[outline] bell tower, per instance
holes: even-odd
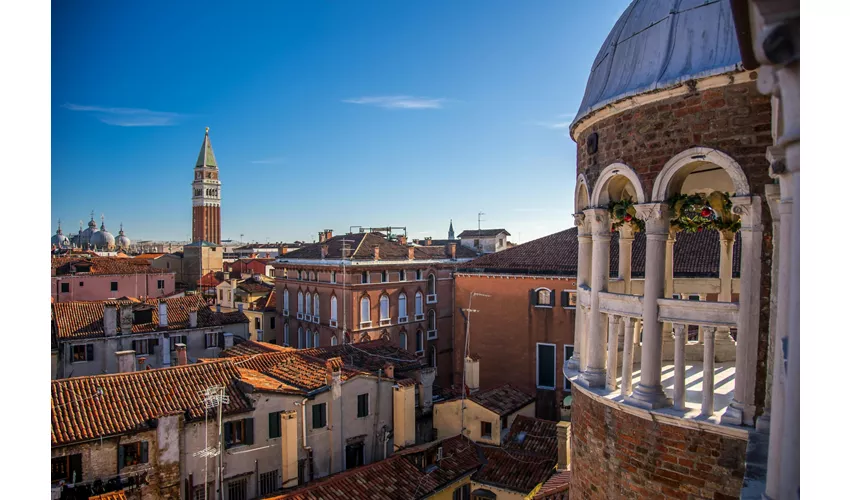
[[[208,242],[220,245],[221,241],[221,226],[220,213],[221,191],[218,168],[209,137],[209,127],[207,127],[202,146],[194,170],[194,179],[192,185],[193,194],[192,199],[192,242]]]

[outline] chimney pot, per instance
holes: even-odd
[[[375,245],[373,248],[374,256],[374,260],[380,260],[380,249],[378,245]]]
[[[127,350],[123,351],[119,351],[115,353],[117,358],[118,366],[118,373],[129,373],[135,371],[135,354],[136,354],[134,350]]]
[[[407,236],[399,236],[398,239],[399,244],[404,245],[408,244],[407,243]]]
[[[187,348],[186,344],[178,343],[175,347],[177,359],[177,366],[183,366],[188,364],[187,352]]]
[[[394,378],[394,365],[391,363],[387,363],[384,367],[384,372],[386,377],[392,379]]]
[[[413,245],[409,245],[411,246],[408,246],[408,259],[410,260],[414,260],[415,247]]]
[[[132,333],[133,319],[133,309],[131,304],[127,304],[125,305],[120,305],[119,309],[120,317],[120,330],[122,334],[128,334]]]
[[[450,259],[454,260],[456,259],[456,243],[450,243],[449,246]]]
[[[117,315],[118,311],[114,303],[106,303],[104,306],[104,332],[106,337],[115,336],[117,333]]]
[[[323,244],[321,247],[321,258],[323,259],[327,257],[329,247],[328,244]]]
[[[570,464],[570,423],[565,421],[559,421],[556,428],[557,440],[557,470],[563,470],[568,469]]]

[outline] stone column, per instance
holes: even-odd
[[[617,386],[616,381],[617,369],[618,335],[620,331],[621,319],[618,315],[608,314],[608,335],[607,358],[606,388],[611,391],[615,390]]]
[[[663,203],[636,204],[637,215],[646,223],[646,255],[643,312],[643,340],[641,348],[641,379],[626,402],[649,410],[670,405],[670,401],[664,392],[661,383],[661,359],[662,351],[661,324],[658,319],[658,309],[657,300],[664,296],[664,281],[666,254],[666,243],[668,239],[670,220],[669,207]]]
[[[623,317],[623,329],[625,333],[624,338],[624,347],[622,359],[622,370],[621,393],[624,398],[628,396],[632,390],[633,354],[634,356],[634,341],[635,319],[630,317]]]
[[[608,210],[603,208],[593,208],[584,211],[586,217],[590,219],[592,232],[591,308],[589,326],[585,351],[583,355],[587,357],[587,367],[580,377],[589,387],[605,387],[605,330],[601,311],[599,305],[599,293],[607,291],[610,274],[610,245],[611,231]]]
[[[619,229],[619,249],[618,272],[618,279],[623,281],[623,294],[631,294],[632,258],[632,250],[634,239],[634,231],[630,224],[624,224]]]
[[[774,357],[774,351],[776,342],[778,297],[779,293],[780,246],[782,241],[781,237],[780,188],[779,184],[770,184],[765,186],[765,194],[771,216],[772,252],[771,265],[771,291],[769,301],[769,322],[768,349],[766,367],[766,381],[764,411],[756,420],[756,429],[761,432],[769,432],[772,408],[772,397]],[[771,161],[770,147],[767,160]]]
[[[701,414],[704,416],[711,416],[714,412],[714,344],[716,328],[707,326],[703,328],[705,340],[704,347],[703,373],[702,390],[702,401]]]
[[[740,233],[742,245],[739,304],[739,311],[737,327],[737,345],[735,359],[735,386],[733,400],[722,417],[725,424],[753,426],[755,415],[755,388],[757,363],[759,307],[762,236],[761,213],[761,199],[757,196],[732,197],[733,212],[741,218],[742,226]]]
[[[727,231],[719,231],[720,253],[720,264],[719,268],[720,286],[720,292],[718,298],[718,302],[732,302],[733,250],[735,238],[735,233]],[[715,347],[715,359],[719,362],[725,362],[735,360],[735,343],[730,334],[730,329],[726,327],[718,327],[716,332]]]
[[[687,325],[677,323],[673,325],[674,331],[675,346],[674,361],[674,408],[681,410],[685,410],[685,349]]]
[[[703,344],[704,342],[703,331],[703,327],[700,325],[698,328],[698,344]],[[701,302],[705,302],[707,299],[707,294],[699,294],[699,297]]]
[[[673,270],[674,264],[674,246],[676,239],[676,233],[670,229],[665,245],[664,289],[663,297],[668,299],[673,297],[674,291],[674,274]],[[662,328],[662,359],[666,361],[673,360],[674,350],[673,328],[671,323],[663,323]]]
[[[583,214],[574,214],[574,223],[578,230],[578,255],[576,288],[590,287],[590,276],[592,244],[592,238]],[[569,370],[583,370],[581,359],[586,339],[584,334],[586,318],[577,292],[577,299],[574,338],[574,349],[573,354],[566,364]]]

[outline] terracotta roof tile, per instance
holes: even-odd
[[[461,238],[489,237],[493,237],[503,233],[504,233],[510,237],[510,233],[506,230],[502,228],[495,229],[468,230],[463,231],[456,237]]]
[[[241,368],[253,370],[308,392],[327,386],[327,370],[326,361],[306,355],[302,350],[291,349],[283,352],[272,352],[230,357],[234,364]],[[341,377],[343,381],[365,372],[348,368],[342,368]]]
[[[535,397],[520,390],[508,384],[483,392],[479,392],[471,395],[469,399],[490,410],[501,416],[508,415],[535,401]]]
[[[89,497],[89,500],[126,500],[127,498],[125,494],[124,490],[119,490],[117,491],[109,492],[94,496]]]
[[[485,255],[463,265],[460,271],[481,272],[499,272],[529,274],[537,273],[576,276],[578,248],[577,228],[570,228],[499,252]],[[720,256],[719,237],[717,231],[704,231],[697,233],[678,232],[674,246],[674,275],[682,277],[719,277],[719,260]],[[644,273],[646,237],[644,233],[637,233],[633,242],[632,271],[634,277],[642,277]],[[619,233],[612,233],[610,252],[610,271],[612,276],[616,275],[618,269],[619,249]],[[740,234],[736,234],[733,250],[733,275],[738,276],[740,269]]]
[[[255,370],[239,367],[238,369],[241,380],[260,392],[269,392],[287,394],[304,394],[304,391],[286,383],[263,374]]]
[[[155,332],[159,330],[159,323],[158,299],[148,299],[144,304],[131,300],[72,302],[52,303],[52,312],[56,327],[57,339],[103,337],[104,333],[103,321],[104,309],[108,305],[117,308],[121,305],[131,305],[136,309],[151,308],[151,321],[135,324],[132,328],[133,333]],[[191,295],[166,299],[168,317],[168,330],[189,329],[189,311],[198,310],[198,328],[248,322],[247,316],[237,311],[229,313],[218,313],[210,309],[201,295]],[[116,321],[120,331],[120,312]]]
[[[487,463],[477,472],[473,476],[473,480],[527,494],[540,484],[545,482],[553,472],[557,461],[555,457],[547,457],[536,454],[505,450],[501,448],[481,445]]]
[[[557,471],[547,480],[535,494],[534,499],[559,500],[569,500],[569,488],[571,481],[571,470],[567,470]]]
[[[51,381],[51,441],[53,446],[64,445],[147,428],[151,420],[176,411],[186,412],[189,419],[203,418],[204,406],[199,394],[213,384],[225,386],[230,402],[223,407],[226,415],[251,410],[250,404],[235,384],[240,372],[229,359],[204,363],[119,374],[77,377]]]
[[[328,499],[377,500],[417,499],[428,497],[431,493],[450,485],[474,471],[483,463],[476,445],[465,438],[457,436],[410,450],[404,450],[384,460],[333,475],[269,500],[323,500]],[[427,449],[432,449],[439,446],[443,448],[443,458],[431,472],[427,472],[418,466],[417,462]]]
[[[113,257],[97,257],[87,258],[76,256],[55,258],[51,259],[51,266],[56,276],[68,276],[76,272],[77,274],[100,275],[143,274],[165,274],[174,272],[152,267],[150,259],[132,259]],[[89,271],[80,271],[83,266],[89,267]]]
[[[281,256],[282,261],[305,259],[321,259],[322,247],[326,243],[328,247],[327,259],[338,259],[342,257],[343,240],[348,241],[347,246],[350,250],[352,260],[370,261],[374,259],[374,247],[378,246],[380,261],[408,261],[408,247],[395,241],[391,241],[379,233],[358,233],[335,236],[324,243],[309,244]],[[442,246],[414,246],[414,260],[448,259],[448,250]],[[462,254],[472,258],[466,250],[461,250],[459,244],[456,256],[460,258]]]
[[[519,415],[514,420],[507,436],[503,443],[505,449],[539,454],[556,458],[558,445],[557,440],[557,422]]]
[[[329,346],[307,349],[300,351],[311,356],[322,359],[327,359],[339,356],[347,366],[373,372],[384,368],[388,362],[394,364],[396,373],[420,369],[424,366],[422,359],[406,350],[399,347],[384,338],[370,341],[357,343],[355,347],[350,344],[340,344],[336,346]]]
[[[221,357],[233,357],[273,352],[283,352],[294,351],[295,349],[265,342],[246,340],[236,344],[232,347],[222,350],[220,354]]]

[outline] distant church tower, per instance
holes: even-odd
[[[455,239],[455,235],[453,227],[452,221],[450,218],[450,226],[448,232],[448,239],[451,240]]]
[[[209,137],[209,128],[207,127],[201,150],[194,169],[194,180],[192,184],[193,191],[192,204],[192,242],[205,241],[221,245],[221,226],[220,211],[221,195],[218,169]]]

